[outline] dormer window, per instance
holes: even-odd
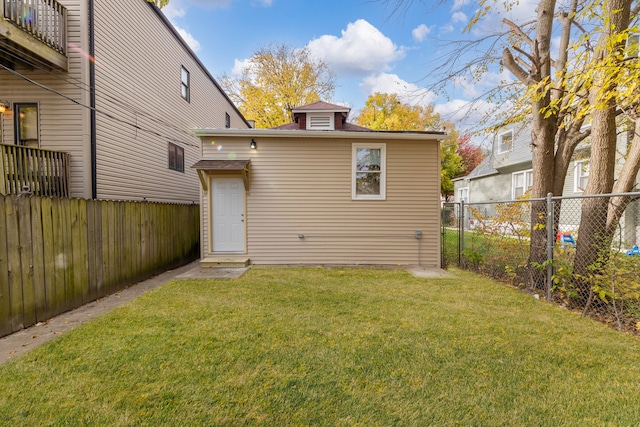
[[[333,113],[308,113],[306,118],[307,130],[334,130],[334,117]]]
[[[503,133],[498,136],[498,142],[497,153],[500,154],[506,153],[512,150],[513,142],[513,132],[514,131],[510,130],[504,133]]]

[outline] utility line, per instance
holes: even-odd
[[[156,131],[144,128],[134,123],[121,119],[101,110],[86,105],[54,89],[33,80],[16,71],[11,69],[3,64],[0,63],[0,68],[1,68],[18,77],[42,89],[55,94],[77,105],[87,109],[92,110],[99,114],[117,122],[130,126],[136,129],[164,139],[171,142],[175,142],[195,147],[199,147],[199,144],[196,144],[189,142],[182,141],[172,137],[164,135]],[[191,134],[195,139],[195,135]]]

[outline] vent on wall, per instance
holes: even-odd
[[[309,115],[307,118],[307,129],[322,130],[333,130],[332,115]]]

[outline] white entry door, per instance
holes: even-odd
[[[212,178],[212,218],[213,252],[245,252],[245,225],[244,221],[245,201],[245,194],[243,178]]]

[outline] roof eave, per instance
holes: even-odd
[[[232,129],[226,128],[222,129],[201,128],[192,130],[197,137],[220,137],[224,136],[237,137],[293,138],[320,138],[343,139],[374,139],[387,140],[391,139],[402,140],[443,140],[451,137],[444,132],[409,132],[359,131],[345,131],[335,130],[325,131],[311,130],[288,130],[266,129]]]

